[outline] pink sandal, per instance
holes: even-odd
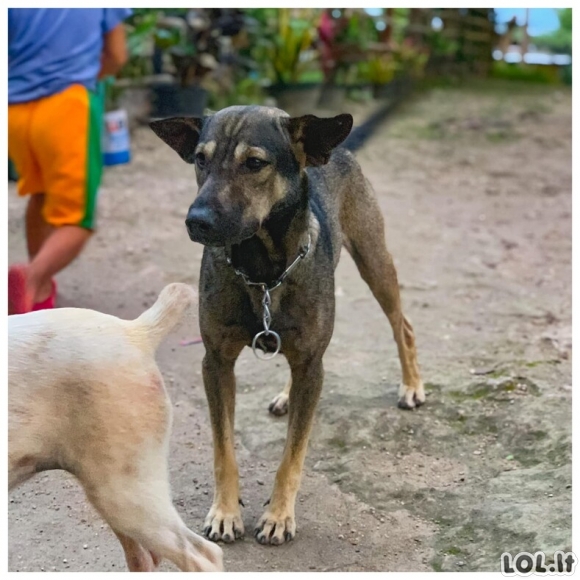
[[[26,272],[27,266],[19,264],[10,267],[8,273],[8,315],[19,314],[23,314],[31,311],[34,305],[33,300],[34,298],[30,292],[27,292],[26,283],[27,277]]]
[[[35,303],[32,308],[32,311],[37,311],[42,310],[51,309],[55,308],[56,304],[57,286],[55,281],[51,280],[52,289],[50,295],[44,300],[40,302]]]

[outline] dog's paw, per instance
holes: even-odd
[[[254,535],[260,544],[280,545],[294,539],[296,532],[295,518],[293,514],[287,513],[274,513],[273,511],[267,510],[260,519],[254,531]]]
[[[152,560],[153,568],[152,572],[153,571],[157,571],[162,561],[162,557],[157,554],[154,552],[150,551],[150,555]]]
[[[244,536],[244,527],[239,508],[231,510],[227,510],[218,505],[213,504],[205,520],[203,532],[206,537],[213,542],[222,541],[226,543],[230,543]]]
[[[205,558],[203,565],[202,571],[215,571],[219,572],[224,570],[223,561],[223,552],[220,547],[210,542],[203,540],[204,543],[200,551]]]
[[[424,404],[426,399],[423,383],[421,381],[418,386],[414,388],[403,384],[402,383],[399,392],[399,396],[398,407],[407,410],[411,410]]]
[[[270,413],[276,416],[281,416],[288,413],[289,395],[283,392],[281,392],[272,400],[268,408]]]

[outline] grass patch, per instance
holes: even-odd
[[[486,399],[497,401],[508,401],[511,397],[510,395],[520,388],[529,394],[537,397],[540,393],[539,389],[535,383],[525,377],[506,377],[499,372],[490,373],[488,380],[478,382],[471,385],[464,390],[456,390],[448,391],[447,394],[455,401],[460,402],[472,400],[475,401]],[[496,374],[501,375],[496,378]]]
[[[505,130],[499,130],[495,131],[488,131],[485,135],[487,140],[492,143],[500,143],[509,142],[517,140],[519,136],[514,132],[509,131]]]
[[[328,444],[332,446],[343,450],[347,448],[347,442],[343,439],[339,437],[334,437],[328,440]]]
[[[438,557],[436,557],[431,563],[432,569],[436,572],[442,572],[442,560]]]
[[[501,61],[493,62],[491,73],[492,78],[539,84],[547,85],[561,84],[561,76],[560,67],[552,65],[533,65],[516,63],[512,64]]]

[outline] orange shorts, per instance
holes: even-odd
[[[59,93],[34,101],[9,105],[8,112],[8,152],[19,176],[18,189],[20,195],[45,193],[43,216],[46,222],[54,226],[75,225],[94,230],[97,195],[102,173],[102,163],[101,148],[102,98],[81,85],[76,84]]]

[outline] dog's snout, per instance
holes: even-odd
[[[206,234],[210,232],[215,228],[216,222],[216,218],[215,213],[206,206],[197,207],[193,206],[189,209],[186,221],[186,225],[190,236],[195,236],[197,233]]]
[[[193,241],[208,246],[223,246],[227,244],[236,243],[254,234],[258,228],[258,224],[253,221],[249,223],[245,223],[237,208],[235,203],[224,203],[219,198],[219,194],[224,191],[223,188],[205,186],[188,210],[185,222],[189,238]]]

